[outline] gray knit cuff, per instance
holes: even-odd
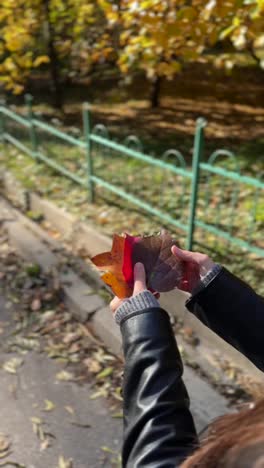
[[[192,292],[192,295],[196,294],[202,290],[202,289],[206,288],[208,284],[212,281],[212,279],[218,275],[222,268],[222,266],[218,264],[215,264],[206,274],[205,276],[201,277],[200,281],[197,286],[196,286]]]
[[[160,307],[160,306],[158,301],[149,290],[145,290],[130,298],[125,300],[118,308],[115,314],[115,319],[116,323],[120,325],[121,321],[126,318],[135,313],[151,307]]]

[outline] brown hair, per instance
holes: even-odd
[[[261,400],[252,407],[248,407],[238,413],[225,415],[211,425],[208,436],[202,443],[201,447],[181,465],[181,468],[260,468],[264,468],[264,400]]]

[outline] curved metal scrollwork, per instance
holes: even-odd
[[[102,124],[96,124],[92,130],[92,134],[99,136],[106,139],[109,139],[109,134],[108,130],[106,126]],[[103,145],[102,144],[93,142],[92,149],[94,155],[98,155],[100,154],[106,157],[109,152],[109,149]]]
[[[186,167],[186,163],[184,158],[180,151],[179,151],[175,149],[170,149],[166,151],[165,151],[161,157],[163,161],[167,162],[169,158],[175,158],[175,162],[176,160],[182,168],[185,169]]]
[[[173,160],[175,166],[176,165],[181,167],[179,168],[186,169],[186,163],[184,158],[180,151],[179,151],[175,149],[169,149],[164,152],[161,157],[162,160],[167,163],[168,162],[172,163],[172,162],[168,160]],[[181,177],[181,182],[180,182],[182,186],[181,194],[179,198],[180,216],[183,216],[183,211],[184,201],[186,193],[186,186],[184,177],[178,176]],[[160,199],[159,204],[160,208],[164,207],[164,199],[163,199],[166,189],[165,185],[166,181],[164,176],[165,174],[165,170],[163,173],[163,178],[161,182],[160,191]],[[179,177],[175,175],[175,183],[176,181],[176,177]],[[177,200],[176,201],[176,205],[178,205]]]
[[[218,157],[224,156],[230,159],[231,159],[234,164],[235,169],[237,173],[240,173],[240,169],[238,161],[234,153],[228,150],[222,149],[218,149],[220,150],[215,150],[210,156],[208,160],[208,164],[214,165],[215,162]]]
[[[227,177],[223,176],[221,179],[221,183],[219,189],[214,194],[215,197],[217,194],[218,200],[214,208],[214,224],[218,226],[223,223],[221,217],[222,211],[222,207],[225,207],[226,219],[227,232],[232,235],[234,221],[235,219],[235,209],[237,205],[239,194],[239,185],[237,184],[233,185],[233,189],[230,198],[229,207],[230,211],[228,216],[228,211],[225,203],[223,203],[223,198],[228,192],[229,185]],[[209,165],[213,166],[220,157],[225,157],[232,161],[233,165],[233,171],[240,175],[240,169],[238,161],[234,153],[228,150],[222,149],[218,149],[213,152],[210,156],[208,160]],[[209,206],[210,195],[212,189],[211,182],[213,177],[212,173],[208,172],[206,179],[205,209],[207,210]]]
[[[143,152],[143,145],[139,138],[137,136],[133,135],[128,135],[130,136],[126,137],[123,144],[129,148],[133,149],[140,152]]]
[[[106,126],[102,124],[96,124],[92,130],[92,133],[96,135],[100,136],[104,138],[109,138],[109,134],[108,130]]]

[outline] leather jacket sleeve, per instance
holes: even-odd
[[[197,438],[192,416],[189,410],[189,400],[186,389],[182,380],[183,367],[169,318],[166,312],[160,308],[149,308],[131,315],[121,323],[125,361],[124,383],[123,387],[124,407],[124,439],[122,455],[123,467],[134,468],[176,468],[196,448]]]
[[[223,268],[204,289],[193,295],[186,303],[186,307],[195,315],[207,326],[242,353],[256,365],[260,369],[264,372],[264,299],[255,293],[253,289],[241,280]]]

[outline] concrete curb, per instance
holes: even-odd
[[[63,209],[58,207],[53,203],[40,197],[36,194],[32,193],[29,197],[30,210],[40,213],[44,215],[45,219],[67,238],[70,239],[74,251],[86,250],[88,256],[93,256],[105,250],[106,251],[110,249],[112,243],[110,239],[106,236],[97,231],[96,227],[93,227],[81,222],[74,216]]]
[[[28,221],[24,224],[23,221],[11,207],[6,205],[8,211],[13,210],[14,219],[4,223],[8,231],[9,237],[11,243],[23,258],[29,261],[39,264],[45,273],[55,273],[58,277],[58,281],[62,288],[64,293],[65,302],[70,308],[74,315],[83,322],[87,321],[93,313],[104,306],[104,302],[99,295],[93,293],[93,289],[84,282],[72,269],[60,264],[60,259],[58,256],[59,250],[51,249],[51,246],[47,240],[45,235],[38,236],[34,231],[30,229],[32,222]]]
[[[186,294],[176,291],[161,296],[161,305],[174,316],[184,321],[185,326],[190,327],[199,338],[201,344],[195,348],[186,346],[181,337],[177,337],[178,343],[188,350],[190,360],[198,364],[205,372],[223,379],[223,372],[219,367],[218,358],[230,363],[241,372],[249,376],[254,382],[263,385],[263,374],[243,356],[216,335],[210,331],[185,309]],[[54,226],[71,245],[73,252],[77,254],[80,249],[85,251],[89,257],[100,252],[109,250],[112,241],[106,236],[98,232],[97,228],[78,221],[76,217],[68,213],[51,202],[43,199],[36,194],[26,192],[10,173],[3,172],[1,186],[3,195],[12,200],[16,205],[25,210],[30,209],[43,214],[48,222]],[[87,302],[87,294],[79,311],[76,301],[78,302],[77,296],[81,291],[77,286],[78,279],[73,276],[73,288],[71,297],[75,297],[72,303],[70,298],[68,303],[74,308],[76,316],[79,316],[81,320],[85,320],[96,311],[92,321],[95,333],[116,353],[120,354],[121,342],[119,328],[114,326],[110,312],[98,299],[91,297],[91,304],[94,298],[94,306],[91,306],[91,310],[85,306]],[[50,238],[41,228],[31,221],[27,220],[33,230],[37,228],[39,236],[44,235],[46,242]],[[90,277],[98,283],[98,276],[86,266]],[[55,245],[53,240],[53,244],[59,248],[59,242]],[[43,256],[48,258],[48,252]],[[15,234],[10,235],[17,238]]]

